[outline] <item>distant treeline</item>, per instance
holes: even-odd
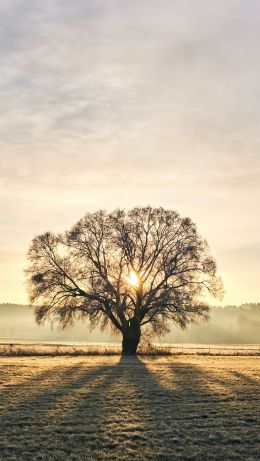
[[[258,303],[246,303],[236,306],[238,305],[227,305],[223,307],[226,309],[243,309],[256,310],[260,309],[260,302]]]
[[[27,308],[32,306],[30,306],[25,304],[11,303],[0,303],[0,309],[1,307],[14,308],[12,307],[17,308],[15,307],[21,308],[22,306],[22,308],[26,307]]]
[[[260,344],[260,302],[255,303],[245,303],[239,306],[233,305],[228,305],[224,307],[215,307],[211,309],[209,321],[199,321],[189,325],[184,331],[172,325],[171,331],[168,335],[161,339],[162,342],[171,343],[224,344]],[[111,337],[109,332],[102,333],[98,330],[90,331],[87,322],[77,321],[75,325],[67,330],[63,330],[57,327],[52,328],[47,323],[43,326],[38,326],[35,321],[33,308],[27,305],[11,303],[0,303],[0,338],[2,341],[6,339],[13,341],[18,339],[44,341],[62,341],[69,342],[73,341],[98,342],[111,342],[120,341],[120,338]]]
[[[256,302],[254,303],[244,303],[240,305],[232,305],[218,306],[212,308],[214,309],[239,309],[256,310],[260,309],[260,302]],[[0,308],[32,308],[32,306],[24,304],[14,303],[2,303],[4,302],[0,303]]]

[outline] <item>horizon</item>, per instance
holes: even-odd
[[[241,304],[228,304],[222,305],[218,304],[214,305],[210,305],[210,308],[219,308],[221,309],[229,307],[244,307],[249,306],[260,305],[260,299],[259,301],[249,302],[245,302]],[[28,304],[19,303],[15,303],[8,301],[0,301],[0,307],[6,305],[18,306],[25,307],[36,308],[37,306],[38,305]]]
[[[197,226],[199,232],[208,242],[224,284],[225,294],[223,304],[241,304],[259,299],[260,247],[260,185],[259,126],[260,110],[258,105],[260,60],[258,51],[260,7],[256,0],[246,4],[240,0],[209,2],[199,0],[195,3],[169,1],[120,2],[115,0],[80,1],[73,5],[70,1],[2,2],[0,6],[0,23],[2,27],[0,101],[2,109],[0,170],[1,206],[0,287],[1,299],[23,304],[27,302],[23,271],[26,266],[26,253],[33,237],[48,230],[55,233],[67,230],[87,212],[101,209],[128,208],[148,204],[175,210],[183,217],[188,215]]]

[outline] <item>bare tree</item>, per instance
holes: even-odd
[[[158,335],[167,333],[171,321],[183,328],[198,317],[207,317],[209,309],[204,297],[208,292],[215,297],[221,295],[222,289],[221,281],[216,275],[216,263],[209,254],[207,242],[199,236],[195,226],[189,218],[181,218],[178,213],[160,208],[144,207],[126,211],[118,209],[110,213],[102,210],[94,213],[87,213],[70,231],[63,234],[55,235],[49,232],[35,237],[28,252],[29,265],[26,271],[30,302],[36,305],[36,321],[41,324],[47,319],[59,323],[64,327],[72,324],[74,320],[86,318],[92,327],[99,325],[103,329],[110,325],[123,335],[122,352],[126,354],[135,354],[143,331],[147,330]]]

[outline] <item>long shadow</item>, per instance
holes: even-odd
[[[237,400],[232,392],[232,384],[227,384],[223,378],[219,384],[226,384],[230,392],[224,395],[208,384],[214,381],[211,373],[190,363],[144,360],[137,357],[122,357],[118,364],[108,363],[97,367],[86,364],[69,367],[62,374],[62,381],[53,379],[54,386],[43,386],[34,394],[19,402],[15,409],[7,409],[1,423],[1,436],[4,461],[15,460],[81,461],[96,460],[144,460],[229,460],[259,460],[259,454],[257,442],[258,433],[255,420],[248,417],[249,413],[256,415],[256,409],[251,405],[249,400]],[[35,386],[35,378],[30,385]],[[47,372],[43,378],[48,379]],[[50,375],[50,380],[56,376]]]
[[[259,392],[260,381],[258,377],[258,379],[254,377],[248,375],[239,371],[232,371],[233,376],[239,380],[237,381],[242,381],[247,385],[252,386],[252,388],[256,388]]]
[[[77,459],[92,460],[107,460],[111,461],[116,460],[135,460],[154,459],[145,434],[146,430],[143,414],[143,410],[144,406],[142,400],[138,399],[135,381],[135,377],[139,372],[139,364],[134,357],[121,357],[120,361],[117,365],[111,366],[109,374],[93,392],[87,393],[78,403],[73,412],[66,419],[68,428],[73,421],[74,427],[74,431],[78,432],[78,439],[81,443],[80,447],[74,448],[74,452],[77,456]],[[73,459],[68,457],[71,453],[68,448],[67,455],[67,459]],[[79,428],[79,421],[83,423]]]
[[[50,369],[37,372],[30,378],[26,378],[17,383],[12,381],[9,385],[4,388],[0,389],[0,407],[2,411],[4,411],[13,406],[28,400],[28,389],[33,390],[36,388],[36,395],[39,391],[40,387],[47,385],[50,380],[54,380],[52,384],[61,377],[62,373],[66,370],[59,365],[56,365]],[[75,373],[78,367],[73,367]],[[32,397],[30,393],[30,398]],[[39,386],[35,386],[38,384]]]
[[[258,411],[250,402],[250,395],[244,396],[239,401],[231,383],[229,387],[222,378],[221,384],[226,384],[229,389],[228,393],[222,394],[212,386],[208,386],[208,382],[213,381],[211,373],[186,362],[168,366],[169,377],[163,385],[163,369],[154,374],[140,359],[136,358],[139,368],[140,375],[145,378],[147,384],[145,389],[142,385],[142,379],[135,378],[135,382],[139,390],[139,397],[146,406],[150,417],[147,429],[150,433],[151,444],[157,439],[162,450],[160,459],[252,459],[259,459],[258,431],[253,419],[247,416],[253,413],[256,417]]]
[[[0,435],[0,445],[4,460],[13,459],[21,460],[34,459],[64,459],[64,452],[62,456],[60,448],[58,446],[57,457],[52,451],[53,434],[64,434],[64,428],[67,422],[63,420],[69,406],[69,412],[77,402],[87,393],[89,388],[96,387],[94,382],[97,377],[105,385],[106,379],[106,375],[109,374],[110,367],[104,366],[90,367],[86,370],[79,365],[71,367],[61,367],[56,369],[56,376],[53,370],[42,374],[42,378],[49,380],[48,387],[43,381],[37,390],[30,394],[30,386],[34,387],[37,379],[28,380],[27,385],[27,395],[23,396],[23,400],[19,399],[18,404],[10,405],[2,411]],[[15,395],[24,389],[15,386]],[[58,403],[59,404],[57,414],[53,411]],[[67,444],[67,438],[63,443]]]
[[[67,420],[68,427],[73,423],[78,427],[78,421],[85,421],[78,434],[81,445],[77,450],[77,455],[86,459],[123,459],[127,460],[136,459],[172,460],[177,459],[246,459],[250,453],[250,459],[258,459],[255,439],[257,432],[249,418],[246,418],[247,412],[234,398],[232,392],[223,394],[210,388],[208,384],[213,379],[211,374],[193,365],[179,362],[174,365],[160,366],[157,372],[150,369],[139,357],[122,357],[118,365],[111,367],[111,374],[100,385],[96,390],[82,397],[74,411]],[[165,384],[161,378],[164,372],[169,376]]]
[[[50,370],[40,376],[41,381],[39,386],[36,390],[36,392],[30,393],[30,388],[40,381],[37,379],[28,380],[26,384],[27,395],[23,395],[23,399],[18,400],[18,404],[10,402],[7,408],[3,407],[3,413],[6,418],[13,415],[14,411],[19,415],[19,409],[26,413],[28,412],[30,418],[33,419],[35,408],[37,416],[41,411],[45,412],[52,408],[56,400],[62,397],[66,397],[69,393],[74,391],[94,379],[95,376],[102,376],[107,370],[106,366],[95,367],[93,372],[92,367],[86,372],[79,366],[66,367],[66,369],[58,367],[54,370]],[[24,390],[25,383],[20,386],[15,386],[14,393],[14,398],[19,391]],[[0,399],[2,399],[2,395],[0,392]]]

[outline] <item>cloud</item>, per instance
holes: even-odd
[[[3,240],[24,249],[33,234],[49,228],[58,229],[69,227],[87,209],[145,204],[160,205],[178,209],[183,215],[192,215],[217,251],[225,250],[233,243],[241,248],[248,237],[257,245],[259,222],[255,211],[259,204],[260,143],[259,138],[259,38],[260,7],[256,0],[247,5],[241,0],[195,1],[146,0],[142,1],[97,0],[72,2],[68,0],[3,1],[0,6],[0,61],[1,65],[0,98],[2,118],[0,126],[0,174],[1,212],[6,221],[0,228]]]

